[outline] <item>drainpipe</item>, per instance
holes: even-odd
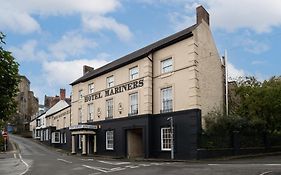
[[[153,51],[151,51],[150,54],[151,54],[151,58],[149,57],[149,53],[146,57],[150,60],[152,69],[151,71],[152,71],[151,73],[152,85],[152,114],[154,114],[154,98],[153,87]]]

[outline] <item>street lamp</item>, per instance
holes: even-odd
[[[167,120],[170,121],[170,127],[171,133],[170,131],[171,137],[171,158],[173,161],[174,157],[174,128],[173,117],[168,117]]]

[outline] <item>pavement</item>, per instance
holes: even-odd
[[[103,157],[85,157],[77,155],[76,156],[68,155],[63,152],[55,151],[57,150],[37,143],[32,140],[13,135],[10,135],[10,140],[18,146],[18,148],[9,152],[0,154],[0,175],[24,175],[95,175],[99,174],[130,175],[145,175],[149,174],[158,175],[169,175],[173,174],[178,175],[254,175],[281,175],[281,156],[279,155],[264,156],[230,160],[211,160],[182,162],[156,161],[152,160],[148,161],[143,160],[137,161],[132,161],[124,159],[116,160]]]

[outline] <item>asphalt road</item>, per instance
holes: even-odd
[[[281,156],[272,156],[247,159],[243,159],[228,161],[213,161],[189,162],[153,162],[149,161],[145,162],[131,162],[127,160],[107,160],[99,158],[92,158],[77,156],[69,156],[56,151],[45,146],[43,146],[29,139],[22,138],[17,136],[10,136],[10,138],[19,145],[20,152],[10,152],[0,156],[0,175],[21,175],[25,174],[38,175],[95,175],[99,174],[101,175],[105,174],[120,175],[173,175],[171,174],[180,175],[281,175]]]

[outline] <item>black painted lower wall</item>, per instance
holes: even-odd
[[[175,159],[197,159],[197,142],[198,134],[201,129],[201,111],[198,109],[194,109],[192,110],[188,110],[168,113],[153,115],[149,115],[133,116],[124,118],[108,120],[98,122],[90,123],[96,125],[100,125],[100,129],[97,130],[97,154],[102,155],[107,155],[119,157],[127,157],[127,132],[133,129],[138,129],[142,130],[143,157],[148,158],[170,158],[171,151],[161,151],[161,127],[170,127],[170,122],[166,119],[169,117],[173,117],[174,122],[175,152]],[[114,130],[114,150],[106,150],[105,139],[106,138],[105,133],[109,130]]]

